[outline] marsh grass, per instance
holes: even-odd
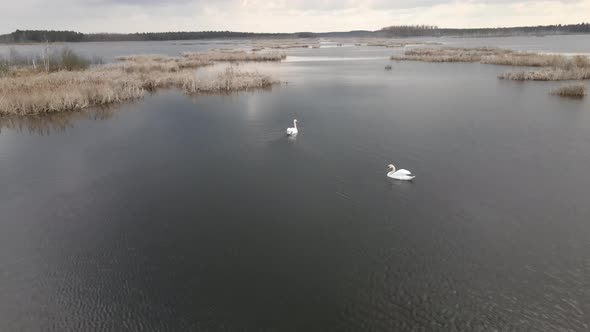
[[[562,55],[550,54],[541,54],[529,52],[519,52],[507,49],[482,47],[484,48],[452,48],[444,47],[442,48],[421,48],[408,50],[402,55],[390,57],[393,60],[404,60],[430,62],[479,62],[483,64],[488,64],[510,66],[535,67],[541,67],[544,69],[536,70],[509,72],[503,73],[498,76],[500,79],[519,80],[551,81],[568,80],[581,80],[590,79],[590,57],[580,55],[571,57]]]
[[[267,39],[269,40],[258,41],[254,43],[254,48],[261,50],[264,49],[283,49],[306,48],[319,48],[319,39],[297,39],[293,40],[283,39]]]
[[[137,99],[143,97],[146,92],[155,91],[160,88],[176,87],[190,94],[197,93],[210,93],[236,91],[259,88],[268,88],[276,82],[268,76],[255,72],[243,71],[230,67],[213,77],[201,79],[194,70],[187,69],[171,72],[162,71],[142,72],[127,72],[117,67],[110,66],[79,72],[62,71],[53,73],[20,77],[7,77],[0,80],[0,114],[10,114],[23,115],[77,110],[93,106],[105,105]]]
[[[424,42],[410,41],[388,40],[370,40],[366,42],[366,46],[379,47],[394,48],[398,48],[410,46],[427,45],[442,45],[442,43],[436,42],[427,42],[429,41]],[[360,42],[359,44],[354,45],[361,46]]]
[[[512,52],[511,50],[496,48],[485,47],[477,48],[462,48],[442,47],[440,48],[418,48],[405,51],[403,55],[392,56],[390,60],[405,61],[440,62],[480,62],[484,56],[494,56],[507,54]]]
[[[202,52],[187,52],[182,54],[183,59],[189,61],[219,62],[266,62],[281,61],[286,58],[286,54],[277,52],[254,52],[250,53],[240,50],[216,50],[218,51]]]
[[[532,71],[522,71],[502,73],[498,77],[501,79],[516,80],[525,81],[523,80],[546,81],[577,80],[583,80],[590,79],[590,58],[586,56],[580,56],[568,57],[561,55],[553,55],[532,54],[522,57],[522,59],[512,61],[509,63],[516,63],[527,66],[547,67],[543,69]],[[504,60],[499,61],[504,63]]]
[[[538,81],[553,81],[576,80],[585,80],[590,79],[590,68],[577,68],[566,70],[558,68],[551,68],[535,71],[528,71],[506,72],[497,76],[501,79],[523,81],[527,80]]]
[[[161,88],[179,88],[189,94],[228,92],[270,87],[276,83],[272,78],[254,71],[244,71],[231,66],[210,77],[199,74],[195,68],[213,65],[217,62],[264,61],[278,61],[284,58],[281,54],[252,54],[239,51],[237,52],[214,52],[185,54],[181,57],[171,57],[155,55],[137,55],[118,58],[119,62],[111,64],[94,66],[81,71],[71,71],[63,70],[47,73],[31,70],[31,67],[22,67],[11,75],[0,78],[0,115],[14,114],[24,115],[77,110],[93,106],[107,105],[142,98],[146,92],[151,92]]]
[[[571,84],[573,85],[568,85],[560,87],[550,91],[551,95],[555,95],[563,97],[578,98],[583,98],[586,94],[586,90],[587,92],[585,85],[581,84]]]

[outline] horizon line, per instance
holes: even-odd
[[[13,33],[17,31],[66,31],[87,34],[118,34],[122,35],[137,34],[162,33],[179,33],[188,32],[192,33],[199,32],[227,32],[253,34],[289,34],[308,33],[319,34],[338,33],[361,32],[376,32],[389,27],[403,27],[436,26],[435,30],[459,30],[482,29],[506,29],[521,28],[538,27],[561,26],[577,25],[586,24],[590,24],[590,20],[589,22],[567,23],[560,23],[544,25],[543,24],[535,25],[509,26],[483,27],[442,27],[434,25],[421,24],[407,25],[402,24],[386,26],[378,30],[362,29],[357,29],[333,31],[304,31],[282,32],[256,32],[248,31],[226,30],[171,30],[167,31],[121,32],[85,32],[78,30],[60,29],[50,29],[28,28],[24,29],[18,28],[10,32],[2,33],[2,35],[5,35]]]

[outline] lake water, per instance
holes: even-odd
[[[590,322],[590,100],[564,99],[547,94],[556,82],[514,82],[497,80],[496,75],[513,68],[476,64],[393,62],[393,71],[384,71],[388,56],[403,50],[367,47],[329,47],[318,49],[292,49],[286,62],[253,65],[285,82],[269,91],[245,92],[222,96],[188,97],[177,91],[161,91],[142,100],[104,110],[21,119],[0,119],[0,331],[124,331],[588,331]],[[549,52],[590,53],[589,36],[562,36],[537,38],[444,39],[455,46],[495,45]],[[75,44],[80,51],[100,50],[105,58],[134,53],[177,53],[191,47],[206,49],[219,45],[176,45],[161,43]],[[418,175],[414,182],[395,182],[385,177],[389,162]],[[291,140],[282,133],[295,117],[299,120],[300,136]]]

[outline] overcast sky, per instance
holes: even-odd
[[[425,24],[437,25],[441,27],[489,27],[577,23],[590,21],[590,0],[568,0],[546,1],[518,0],[399,0],[212,0],[58,0],[0,0],[0,33],[7,33],[19,29],[41,29],[74,30],[82,32],[126,32],[224,30],[261,32],[332,31],[344,31],[362,29],[375,30],[388,25]]]

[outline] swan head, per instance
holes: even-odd
[[[387,167],[388,170],[395,170],[395,166],[393,164],[389,164]]]
[[[296,123],[299,121],[296,119],[292,120]]]

